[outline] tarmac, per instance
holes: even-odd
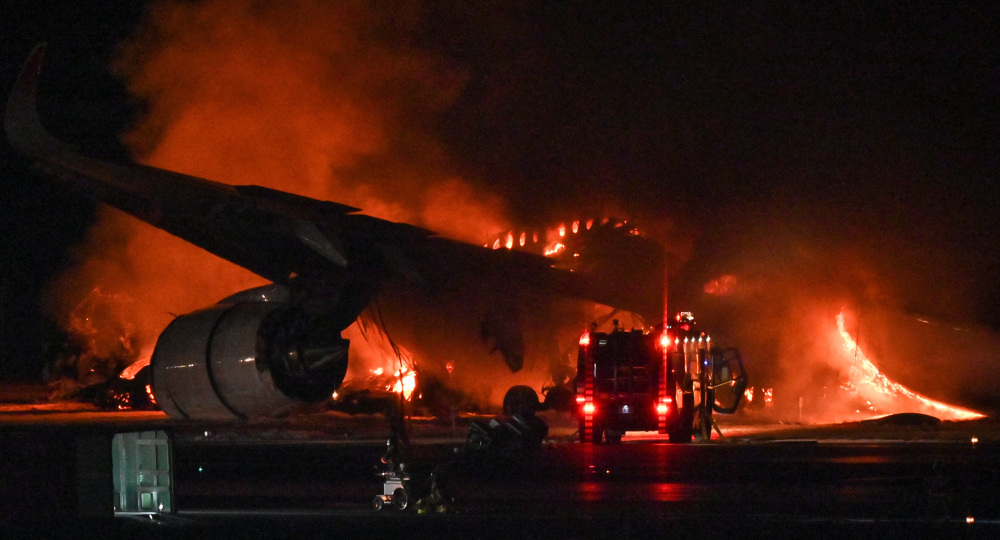
[[[195,422],[171,419],[159,411],[105,411],[92,404],[72,401],[50,401],[44,384],[0,384],[0,427],[43,425],[128,427],[132,429],[151,429],[170,428],[177,437],[203,441],[247,441],[272,442],[308,441],[368,442],[388,438],[388,423],[382,414],[347,414],[319,406],[297,415],[284,418],[243,421]],[[903,414],[837,423],[815,424],[782,421],[769,416],[766,411],[741,411],[734,415],[715,415],[718,431],[712,434],[711,443],[735,443],[797,441],[835,442],[839,441],[910,442],[968,442],[977,444],[1000,443],[1000,420],[989,417],[974,420],[942,421],[922,415]],[[491,415],[458,413],[453,417],[410,416],[408,425],[413,443],[464,442],[470,421],[490,419]],[[549,442],[569,442],[577,438],[577,421],[570,413],[544,410],[538,415],[549,425]],[[663,435],[647,432],[628,432],[622,441],[662,439]]]

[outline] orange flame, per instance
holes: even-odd
[[[850,368],[850,381],[860,394],[878,401],[890,401],[899,409],[914,409],[948,420],[968,420],[985,417],[977,412],[936,401],[916,393],[902,385],[892,381],[878,370],[861,349],[845,328],[843,311],[837,317],[838,330],[843,340],[845,354],[853,356],[853,362]]]
[[[391,390],[394,392],[403,394],[404,399],[409,400],[416,386],[416,372],[404,368],[395,373],[396,381],[392,386]]]
[[[552,247],[544,251],[545,256],[550,256],[559,253],[565,249],[565,245],[561,243],[557,243]]]
[[[151,355],[145,355],[135,362],[126,368],[120,373],[119,377],[126,380],[132,380],[138,373],[142,369],[150,365]]]

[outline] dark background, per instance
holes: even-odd
[[[669,247],[671,305],[701,307],[705,282],[724,274],[786,281],[791,271],[806,289],[840,279],[838,269],[850,268],[837,288],[863,300],[888,295],[905,310],[1000,328],[1000,190],[997,186],[1000,68],[996,10],[992,3],[881,3],[878,7],[826,1],[817,7],[771,3],[737,7],[724,5],[677,7],[655,3],[619,7],[596,3],[466,2],[424,2],[413,45],[447,57],[468,76],[460,97],[437,117],[435,129],[464,176],[503,195],[514,220],[533,226],[585,212],[615,211],[644,224]],[[118,138],[141,110],[107,68],[119,42],[129,35],[145,12],[146,2],[14,1],[1,8],[4,96],[35,42],[49,42],[40,106],[43,122],[56,135],[102,157],[126,156]],[[40,308],[47,283],[65,268],[95,215],[95,204],[44,179],[3,144],[2,269],[0,276],[0,379],[37,379],[56,331]],[[393,9],[392,3],[375,2],[372,9]]]

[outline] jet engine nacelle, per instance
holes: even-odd
[[[241,293],[209,308],[178,317],[161,334],[152,357],[152,390],[158,405],[171,418],[222,420],[282,416],[309,402],[315,402],[329,396],[343,381],[347,369],[349,341],[342,338],[338,329],[325,328],[317,319],[283,301],[272,299],[274,291],[283,291],[274,286]]]

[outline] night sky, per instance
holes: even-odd
[[[408,8],[406,35],[386,39],[432,55],[455,79],[455,96],[419,121],[435,135],[457,175],[503,199],[511,222],[538,227],[560,220],[612,214],[634,220],[668,247],[671,304],[702,308],[722,321],[738,308],[721,308],[704,298],[704,283],[725,274],[749,282],[774,280],[807,291],[829,287],[857,302],[890,302],[908,312],[1000,328],[1000,187],[996,186],[1000,135],[1000,20],[992,3],[883,3],[867,7],[851,2],[824,2],[812,7],[779,2],[729,8],[725,3],[666,8],[660,3],[623,6],[588,3],[443,1]],[[119,138],[143,111],[109,69],[121,41],[134,33],[146,10],[146,2],[13,2],[1,8],[5,95],[35,41],[49,42],[40,108],[49,130],[95,154],[114,157],[128,155]],[[35,175],[3,145],[3,267],[0,285],[2,356],[0,379],[40,377],[46,344],[56,332],[41,310],[46,286],[71,260],[95,213],[95,204]],[[393,2],[371,2],[373,11],[394,10]]]

